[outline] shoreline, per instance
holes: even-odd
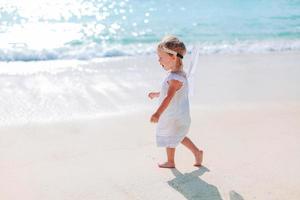
[[[102,57],[98,57],[87,59],[60,59],[38,60],[34,60],[24,61],[20,60],[12,61],[0,61],[0,63],[5,64],[22,63],[26,64],[27,63],[35,63],[42,62],[46,63],[47,62],[51,63],[60,62],[73,63],[77,62],[81,64],[87,64],[90,62],[103,62],[118,61],[126,59],[142,58],[153,57],[157,57],[155,53],[150,53],[146,54],[128,55],[112,56]],[[265,55],[278,56],[282,55],[283,56],[288,55],[295,56],[299,56],[300,52],[300,50],[293,50],[291,51],[281,51],[259,52],[238,52],[232,53],[234,52],[226,53],[218,53],[204,54],[200,54],[200,57],[230,57],[249,56],[254,56]],[[189,57],[191,53],[187,53],[185,57]]]
[[[155,101],[148,101],[147,92],[160,89],[160,83],[164,77],[165,73],[158,64],[156,56],[152,56],[115,58],[111,58],[88,61],[55,61],[35,62],[31,68],[26,68],[32,63],[19,63],[14,67],[12,63],[0,72],[0,81],[3,81],[3,89],[0,93],[0,112],[4,114],[0,118],[0,126],[12,124],[46,121],[74,120],[79,118],[89,118],[139,112],[141,110],[152,110],[156,105]],[[296,64],[300,57],[300,52],[293,53],[253,54],[225,55],[218,55],[200,56],[199,66],[196,72],[194,83],[195,94],[191,98],[191,105],[204,109],[221,109],[246,107],[250,108],[259,106],[263,107],[274,106],[297,106],[300,101],[299,77],[300,69]],[[69,107],[65,107],[65,102],[70,103]],[[183,60],[187,63],[189,58]]]

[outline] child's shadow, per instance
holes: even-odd
[[[177,191],[181,193],[187,200],[222,200],[221,196],[216,186],[209,184],[202,180],[199,176],[210,170],[203,166],[200,168],[190,173],[187,173],[183,174],[175,168],[176,169],[172,169],[172,173],[177,177],[173,179],[169,181],[168,180],[168,184]]]

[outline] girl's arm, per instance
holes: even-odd
[[[150,92],[148,95],[149,98],[152,99],[156,97],[159,97],[160,96],[160,92]]]
[[[160,116],[167,107],[174,96],[177,90],[179,90],[182,86],[182,82],[175,80],[170,80],[169,82],[168,80],[169,86],[168,91],[166,96],[157,110],[152,116],[150,120],[152,122],[158,122]]]

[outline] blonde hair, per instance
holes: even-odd
[[[177,61],[176,66],[178,70],[183,70],[183,64],[182,59],[183,57],[186,53],[186,49],[185,44],[176,37],[171,35],[167,35],[162,39],[157,48],[163,51],[164,51],[170,55],[175,55],[171,53],[167,50],[170,50],[177,53]]]

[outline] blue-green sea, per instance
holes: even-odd
[[[250,1],[236,0],[188,0],[184,1],[174,0],[118,0],[114,1],[104,0],[29,0],[25,1],[15,0],[0,0],[0,61],[25,61],[71,59],[89,59],[102,57],[150,54],[154,53],[156,44],[164,35],[169,34],[178,35],[188,46],[199,45],[202,54],[251,52],[286,51],[300,51],[300,0],[254,0]]]

